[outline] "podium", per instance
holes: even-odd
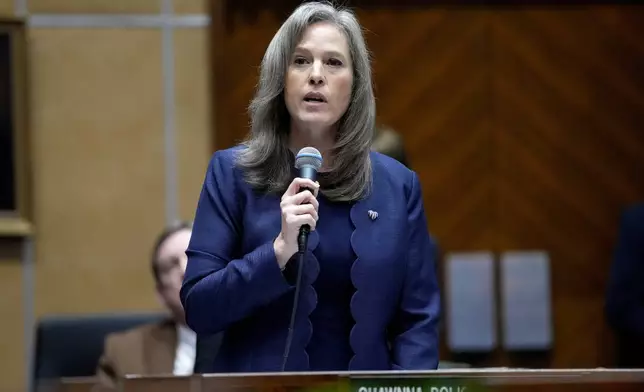
[[[119,386],[119,391],[126,392],[280,392],[446,392],[508,391],[525,392],[570,391],[588,392],[605,391],[624,392],[629,391],[644,391],[644,370],[589,369],[559,370],[497,369],[460,369],[419,372],[408,371],[384,372],[295,373],[212,374],[181,377],[167,376],[127,376]]]

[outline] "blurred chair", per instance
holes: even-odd
[[[87,315],[54,315],[41,318],[38,323],[36,333],[32,384],[35,388],[39,382],[46,380],[57,379],[64,377],[91,377],[95,376],[99,358],[103,351],[104,340],[107,334],[122,331],[146,323],[158,321],[168,315],[164,313],[107,313]]]

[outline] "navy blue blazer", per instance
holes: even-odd
[[[188,325],[199,334],[225,333],[218,355],[212,368],[212,372],[263,372],[280,370],[294,296],[294,287],[279,269],[272,243],[281,230],[280,195],[259,194],[244,182],[241,171],[234,162],[236,152],[241,146],[216,152],[209,163],[196,213],[192,237],[187,251],[188,263],[181,295]],[[371,156],[373,171],[373,189],[370,195],[351,205],[350,216],[354,229],[350,240],[356,259],[351,269],[351,280],[355,289],[350,305],[351,314],[355,323],[350,334],[350,344],[353,354],[348,370],[437,369],[438,363],[438,327],[440,304],[433,245],[428,232],[420,185],[417,175],[392,158],[373,152]],[[319,271],[319,264],[313,253],[319,241],[317,230],[309,236],[309,250],[303,273],[301,297],[287,369],[291,371],[308,371],[306,347],[313,331],[307,316],[316,308],[316,293],[312,286]],[[378,211],[379,217],[374,220],[369,218],[368,210]]]

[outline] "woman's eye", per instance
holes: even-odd
[[[329,59],[328,64],[332,66],[342,66],[342,62],[340,60],[336,59]]]
[[[295,58],[294,63],[299,65],[306,64],[306,60],[305,58],[297,57],[299,58]]]

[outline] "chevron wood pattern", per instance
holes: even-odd
[[[373,54],[379,121],[399,131],[404,137],[412,167],[420,174],[430,226],[444,251],[489,249],[498,251],[521,249],[545,249],[551,254],[555,347],[540,363],[499,351],[474,363],[478,365],[569,367],[611,366],[612,344],[603,316],[603,297],[620,208],[644,197],[644,63],[644,8],[623,6],[586,6],[552,7],[534,5],[518,7],[395,7],[377,6],[357,10]],[[266,47],[282,20],[283,12],[260,8],[250,20],[238,6],[228,13],[216,57],[223,61],[217,65],[216,148],[226,148],[241,139],[247,131],[246,107],[253,93],[259,63]]]
[[[523,248],[546,248],[550,253],[552,262],[553,300],[556,344],[551,366],[558,367],[605,365],[606,346],[602,342],[607,334],[603,314],[603,298],[619,209],[626,203],[644,198],[644,135],[640,125],[643,118],[644,78],[636,70],[644,60],[644,47],[634,37],[644,37],[641,9],[593,7],[561,11],[531,10],[496,12],[491,20],[495,136],[496,142],[496,172],[499,206],[496,229],[499,234],[497,246],[502,249]],[[582,345],[567,343],[583,341]]]

